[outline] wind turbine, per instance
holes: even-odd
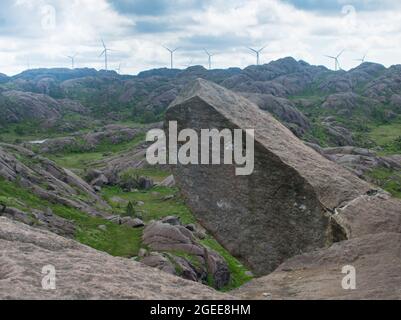
[[[191,67],[193,64],[193,59],[190,59],[188,63],[183,65],[184,66],[187,68]]]
[[[365,62],[366,60],[366,58],[367,54],[366,54],[362,57],[364,58],[356,59],[354,60],[357,61],[361,62],[361,64]]]
[[[75,65],[75,58],[77,55],[77,53],[75,53],[75,54],[71,56],[67,56],[67,59],[68,57],[71,61],[72,69],[74,69]]]
[[[209,70],[211,70],[212,64],[212,60],[211,58],[216,54],[211,54],[205,49],[204,48],[205,53],[208,55],[208,62]]]
[[[260,53],[267,47],[265,46],[263,47],[258,50],[248,47],[248,49],[252,51],[256,54],[257,60],[257,65],[261,64],[260,63]]]
[[[118,74],[120,74],[121,68],[121,62],[116,70]]]
[[[104,55],[105,59],[105,70],[108,70],[108,52],[113,50],[107,48],[107,47],[104,42],[102,38],[102,44],[104,49],[100,55],[98,56],[100,57]]]
[[[342,55],[345,50],[343,50],[336,56],[332,56],[326,55],[326,57],[333,59],[335,62],[335,71],[341,70],[341,67],[339,61],[340,56]]]
[[[174,49],[171,49],[165,46],[163,46],[166,50],[170,52],[171,64],[171,68],[172,70],[174,65],[173,62],[173,58],[174,52],[178,50],[180,48],[178,47]]]

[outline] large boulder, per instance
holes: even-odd
[[[269,112],[276,117],[289,128],[298,128],[298,130],[293,130],[294,134],[298,136],[302,136],[310,127],[309,121],[304,114],[297,109],[293,103],[289,100],[284,98],[276,97],[272,95],[265,94],[245,93],[241,93],[244,97],[255,103],[260,108]]]
[[[117,258],[90,248],[75,241],[58,236],[45,230],[36,229],[20,223],[12,221],[4,217],[0,217],[0,299],[125,299],[229,299],[233,296],[220,293],[210,288],[195,282],[185,280],[137,262],[124,258]],[[50,264],[55,267],[56,275],[56,290],[44,290],[41,284],[43,277],[42,268]]]
[[[286,128],[271,116],[243,97],[212,83],[199,79],[186,88],[170,106],[166,113],[166,125],[171,121],[178,121],[178,129],[191,128],[197,131],[199,135],[200,129],[255,129],[255,153],[254,170],[252,174],[247,176],[235,176],[235,165],[180,165],[172,166],[174,176],[194,214],[205,228],[218,239],[220,243],[258,275],[268,274],[285,260],[297,254],[325,246],[338,239],[342,239],[343,235],[338,235],[338,227],[336,222],[333,234],[332,215],[336,209],[374,189],[371,185],[359,179],[347,170],[332,162],[305,145]]]

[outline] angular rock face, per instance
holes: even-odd
[[[0,299],[145,299],[231,299],[229,295],[219,293],[203,285],[176,277],[128,259],[113,257],[47,231],[38,229],[0,217]],[[41,285],[43,277],[42,268],[50,264],[56,268],[56,290],[44,290]]]
[[[330,227],[330,214],[338,207],[368,192],[372,187],[341,167],[333,163],[306,146],[287,129],[270,115],[262,111],[255,105],[239,95],[212,83],[200,79],[184,90],[166,112],[166,123],[174,120],[178,122],[178,130],[189,128],[196,130],[200,137],[200,129],[255,129],[255,169],[250,176],[235,176],[235,165],[178,165],[173,167],[174,175],[189,205],[200,222],[207,229],[234,255],[244,262],[257,275],[268,274],[286,259],[300,253],[325,246],[334,239]]]
[[[401,234],[388,232],[368,235],[334,244],[331,248],[317,251],[292,258],[283,263],[279,268],[269,275],[251,281],[232,293],[245,299],[264,299],[267,294],[273,300],[286,299],[396,299],[401,299],[401,252],[400,248]],[[355,271],[355,290],[344,290],[342,286],[343,278],[347,275],[342,272],[344,266],[352,266]]]

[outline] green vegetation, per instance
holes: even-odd
[[[153,220],[160,219],[166,216],[173,215],[178,216],[183,224],[196,223],[195,218],[185,204],[176,188],[159,187],[155,187],[150,190],[125,193],[120,187],[109,187],[103,188],[103,196],[113,208],[114,211],[124,215],[126,208],[126,202],[116,201],[112,199],[123,199],[135,204],[140,201],[144,203],[142,206],[135,205],[135,211],[142,211],[143,219],[146,222]],[[245,267],[214,239],[208,234],[207,238],[201,241],[202,244],[219,253],[227,262],[231,275],[231,279],[230,284],[223,288],[222,291],[228,291],[238,287],[253,278],[245,273],[249,270]],[[160,169],[152,168],[133,170],[134,173],[144,175],[156,179],[164,178],[170,174]],[[199,263],[196,257],[182,252],[170,252],[187,259],[195,265]],[[174,195],[174,197],[167,200],[164,197]],[[214,286],[210,278],[207,284]]]
[[[125,226],[121,226],[104,219],[90,216],[78,210],[61,205],[56,205],[39,198],[32,193],[14,183],[3,180],[0,180],[1,187],[0,190],[0,201],[3,205],[10,206],[28,212],[32,209],[44,210],[47,208],[51,208],[55,214],[66,219],[73,221],[77,228],[75,239],[80,242],[101,251],[103,251],[115,256],[131,257],[136,256],[141,244],[142,229],[133,229]],[[99,229],[100,224],[105,226],[104,230]]]
[[[114,144],[109,141],[104,141],[100,144],[94,149],[89,151],[83,151],[79,146],[75,146],[61,153],[51,154],[47,155],[49,158],[59,164],[60,166],[71,169],[80,169],[82,170],[93,166],[94,163],[103,159],[107,156],[111,156],[116,155],[122,152],[134,147],[140,143],[145,140],[145,134],[140,134],[131,140],[117,144]]]
[[[401,121],[397,122],[372,128],[369,134],[370,139],[374,141],[379,146],[383,149],[383,154],[392,154],[401,153]]]
[[[134,178],[138,176],[146,176],[152,178],[154,181],[159,182],[163,181],[166,178],[171,174],[164,170],[163,170],[153,167],[146,167],[148,168],[129,169],[121,173],[121,177],[127,179]]]
[[[230,283],[221,290],[223,291],[228,291],[238,287],[252,279],[252,276],[248,275],[247,274],[248,269],[244,266],[224,248],[213,238],[209,236],[205,239],[201,241],[202,244],[214,250],[220,254],[224,258],[228,265],[231,275]]]
[[[114,186],[112,187],[105,187],[102,191],[103,196],[112,207],[115,212],[124,215],[126,210],[126,202],[122,203],[118,201],[113,201],[113,199],[119,198],[134,203],[143,202],[143,206],[136,206],[135,209],[141,211],[143,219],[146,222],[153,219],[155,220],[160,219],[166,216],[173,215],[180,217],[182,223],[186,224],[196,222],[192,214],[178,195],[178,190],[174,188],[160,187],[155,187],[150,190],[133,192],[124,192],[120,187]],[[164,197],[174,195],[172,199],[165,200]]]
[[[391,142],[397,138],[401,137],[401,121],[392,124],[384,125],[372,128],[372,129],[369,135],[370,135],[373,140],[379,145],[382,146]]]
[[[373,181],[376,184],[393,195],[395,197],[401,198],[401,172],[397,172],[386,168],[379,168],[371,171],[368,175]]]

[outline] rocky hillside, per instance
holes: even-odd
[[[141,128],[105,127],[106,132],[88,133],[81,149],[75,149],[70,146],[62,145],[56,149],[38,149],[47,155],[51,154],[55,155],[55,162],[24,147],[8,144],[0,144],[0,216],[29,225],[42,230],[47,230],[67,238],[74,239],[93,248],[117,256],[133,260],[188,280],[205,284],[220,290],[227,290],[238,286],[250,279],[252,275],[208,234],[194,218],[183,202],[168,171],[144,167],[143,137]],[[104,166],[100,163],[95,168],[90,164],[84,164],[78,169],[66,163],[67,168],[59,166],[61,152],[73,158],[92,153],[96,154],[102,139],[118,146],[116,153],[109,152],[109,160],[104,156]],[[130,149],[141,156],[131,158],[129,163],[124,161],[130,154]],[[119,131],[119,136],[113,133],[113,129]]]
[[[207,70],[200,66],[191,67],[185,70],[160,69],[143,72],[136,76],[121,76],[114,72],[98,71],[91,69],[46,69],[30,70],[9,78],[4,77],[0,84],[0,113],[14,122],[24,122],[32,116],[31,109],[22,102],[27,98],[31,99],[40,112],[32,118],[48,123],[48,119],[58,119],[61,115],[71,125],[80,120],[80,126],[90,126],[89,122],[82,124],[82,113],[94,119],[106,121],[128,119],[143,122],[153,122],[161,120],[167,107],[176,97],[185,84],[197,78],[201,78],[214,82],[243,95],[253,101],[262,109],[270,112],[298,136],[310,142],[317,143],[326,147],[351,145],[363,147],[379,147],[390,152],[398,152],[400,147],[399,135],[393,135],[385,142],[380,140],[374,129],[380,126],[394,130],[400,130],[401,97],[401,88],[398,84],[401,77],[401,69],[398,65],[387,69],[379,64],[365,63],[349,71],[331,71],[321,66],[314,66],[302,61],[296,61],[292,58],[285,58],[260,66],[251,66],[244,69]],[[68,130],[53,120],[53,126],[60,130]]]
[[[81,260],[88,254],[88,265],[95,269],[95,281],[103,281],[105,274],[119,268],[126,268],[126,279],[147,273],[146,265],[164,272],[150,271],[141,295],[131,290],[131,282],[121,291],[113,291],[122,278],[113,277],[98,287],[85,290],[75,283],[76,291],[64,284],[55,296],[47,295],[42,297],[99,298],[109,289],[115,298],[167,298],[177,284],[187,287],[177,297],[202,298],[209,293],[211,298],[227,297],[216,292],[236,289],[235,297],[256,298],[400,298],[397,244],[400,231],[400,202],[390,196],[401,197],[401,69],[397,66],[386,68],[377,64],[365,63],[352,70],[335,72],[286,57],[262,66],[253,66],[243,69],[209,70],[196,66],[183,70],[157,69],[130,76],[90,69],[47,69],[29,70],[11,78],[0,74],[0,224],[1,257],[11,257],[0,265],[0,298],[20,298],[25,287],[28,296],[33,297],[38,292],[32,281],[37,275],[37,256],[56,257],[62,266],[70,256]],[[164,119],[177,120],[184,127],[256,127],[255,175],[236,178],[231,167],[172,168],[147,166],[145,134],[150,128],[161,128]],[[356,266],[361,273],[361,291],[348,293],[333,287],[341,275],[336,272],[345,262]],[[10,280],[22,283],[15,291],[4,291]],[[107,270],[93,267],[100,259],[107,259]],[[155,278],[160,278],[160,296],[154,294]],[[15,246],[10,241],[11,233],[16,233]],[[383,265],[389,265],[385,273],[378,272]],[[187,112],[189,101],[197,103]],[[395,244],[385,248],[380,245],[385,242]],[[86,282],[85,274],[80,272],[81,281]],[[44,242],[55,242],[55,249]],[[25,249],[36,254],[27,256]]]

